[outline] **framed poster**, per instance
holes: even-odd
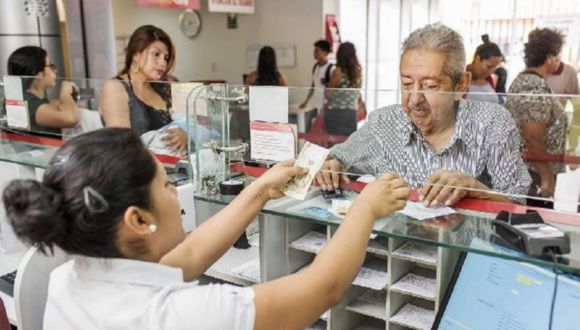
[[[200,0],[135,0],[136,5],[139,7],[155,7],[160,8],[181,9],[189,9],[200,10],[201,6],[200,5]]]
[[[235,13],[244,14],[253,14],[255,9],[255,0],[208,0],[209,8],[209,12]]]

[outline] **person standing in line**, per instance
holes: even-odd
[[[339,47],[337,53],[337,63],[330,80],[326,94],[327,98],[326,107],[324,115],[324,125],[328,134],[337,135],[348,136],[357,130],[357,122],[356,118],[360,95],[360,90],[362,83],[362,68],[358,60],[355,45],[349,42],[344,42]]]
[[[328,58],[328,56],[331,50],[330,45],[327,41],[321,39],[314,43],[314,58],[316,61],[312,69],[312,82],[305,101],[300,105],[300,109],[306,108],[314,97],[313,105],[310,107],[315,109],[309,112],[307,123],[307,131],[309,131],[310,123],[322,109],[324,105],[324,89],[328,86],[334,65]]]
[[[287,78],[278,70],[276,54],[275,50],[269,46],[265,46],[260,49],[258,60],[257,70],[250,73],[246,78],[244,84],[246,85],[269,86],[288,86]]]
[[[467,71],[473,75],[466,95],[466,99],[487,102],[500,103],[500,100],[494,88],[491,76],[497,66],[501,63],[503,56],[497,44],[490,42],[488,34],[484,34],[482,37],[483,43],[477,47],[472,63],[467,66]]]
[[[526,151],[541,154],[563,155],[565,151],[567,120],[563,109],[557,98],[550,95],[552,91],[546,80],[548,76],[556,71],[560,64],[560,54],[565,37],[559,31],[547,28],[536,28],[529,33],[527,42],[524,47],[524,57],[526,69],[517,76],[511,84],[505,106],[509,111],[519,129],[522,138],[520,146],[521,151]],[[554,194],[556,175],[565,169],[562,163],[533,162],[527,164],[532,180],[532,185],[528,194],[532,196],[550,197]],[[523,95],[510,95],[519,93],[526,94],[538,94],[537,96]]]

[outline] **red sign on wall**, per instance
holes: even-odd
[[[189,9],[200,10],[200,0],[135,0],[136,5],[140,7],[156,7],[161,8],[182,9]]]
[[[340,35],[338,28],[338,24],[336,20],[336,16],[333,14],[327,14],[325,17],[325,38],[327,42],[331,45],[331,52],[335,54],[341,42]]]

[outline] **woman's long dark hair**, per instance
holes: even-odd
[[[95,257],[123,257],[117,244],[118,228],[122,217],[129,206],[135,206],[147,210],[152,209],[151,184],[156,174],[157,166],[152,154],[145,148],[137,134],[129,128],[106,128],[76,136],[64,144],[51,159],[41,182],[34,180],[13,180],[3,191],[3,201],[7,216],[17,236],[25,242],[38,245],[42,252],[56,245],[69,253]],[[131,242],[135,248],[144,249],[142,242]]]
[[[152,25],[143,25],[136,29],[131,36],[128,44],[125,50],[125,65],[119,75],[129,74],[134,55],[143,51],[155,41],[159,41],[165,44],[169,52],[168,56],[167,69],[160,79],[162,81],[169,81],[168,77],[175,63],[175,47],[169,35],[161,29]],[[170,97],[170,89],[168,84],[155,82],[151,84],[153,88],[163,96],[166,97]]]
[[[360,73],[361,67],[357,57],[355,47],[352,43],[348,42],[343,42],[339,47],[337,53],[337,65],[341,70],[341,71],[346,73],[349,80],[349,87],[356,87],[357,79]]]
[[[279,74],[278,70],[275,50],[269,46],[265,46],[260,50],[258,59],[257,76],[255,85],[279,85]]]
[[[481,60],[486,60],[493,57],[499,57],[503,58],[503,54],[502,54],[500,49],[496,43],[490,42],[489,35],[485,34],[481,36],[483,44],[479,45],[476,49],[474,56],[479,56]]]

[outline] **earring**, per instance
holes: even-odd
[[[148,227],[148,228],[151,233],[155,233],[157,229],[157,226],[154,224],[150,224]]]
[[[131,65],[130,70],[133,73],[137,73],[139,72],[139,68],[137,64],[134,61]]]

